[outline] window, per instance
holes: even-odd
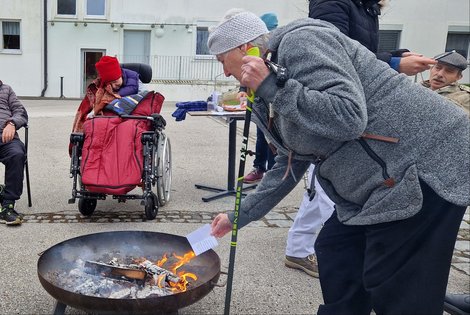
[[[207,44],[209,33],[208,27],[197,27],[197,36],[196,51],[196,55],[210,55],[210,53]]]
[[[2,41],[3,41],[2,46],[3,49],[14,49],[19,50],[20,48],[20,23],[18,22],[11,22],[3,21],[1,25]]]
[[[86,3],[86,15],[89,16],[104,16],[105,14],[105,0],[87,0]]]
[[[125,30],[124,33],[124,53],[123,57],[121,61],[125,63],[142,63],[149,64],[150,58],[150,37],[151,31]]]
[[[448,33],[447,38],[445,51],[449,51],[454,50],[465,57],[467,59],[469,59],[470,41],[470,33]]]
[[[62,15],[76,15],[76,0],[57,0],[57,14]]]
[[[400,37],[401,31],[397,30],[380,30],[379,33],[379,43],[378,52],[387,52],[399,49],[399,48]]]

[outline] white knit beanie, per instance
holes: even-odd
[[[259,17],[252,13],[247,11],[244,11],[233,16],[224,21],[213,29],[211,31],[208,40],[208,47],[211,53],[215,55],[219,55],[253,40],[260,36],[269,32],[264,22]]]

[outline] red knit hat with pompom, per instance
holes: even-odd
[[[108,56],[103,56],[95,65],[97,71],[102,83],[105,84],[118,79],[122,76],[121,69],[118,59],[114,57]]]

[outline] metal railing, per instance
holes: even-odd
[[[131,62],[148,63],[152,68],[152,80],[163,80],[186,81],[209,81],[211,82],[234,81],[233,77],[228,78],[223,75],[223,68],[221,63],[217,61],[215,57],[211,56],[164,56],[160,55],[144,56],[137,56],[127,55],[118,58],[124,62]]]

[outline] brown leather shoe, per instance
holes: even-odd
[[[313,253],[304,258],[299,258],[285,255],[285,266],[292,268],[301,270],[313,277],[318,278],[319,276],[318,271],[318,267],[316,257]]]
[[[262,179],[264,175],[264,171],[258,168],[253,168],[253,170],[245,176],[244,177],[243,182],[246,183],[254,183],[258,182]]]

